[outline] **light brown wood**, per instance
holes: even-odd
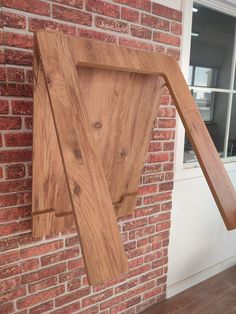
[[[123,272],[127,271],[127,259],[122,245],[116,220],[106,181],[101,163],[94,150],[94,146],[93,137],[90,130],[87,113],[83,104],[81,93],[77,81],[77,73],[67,45],[67,37],[55,36],[50,39],[50,46],[47,40],[42,40],[38,41],[38,47],[42,60],[42,64],[54,119],[54,123],[63,163],[63,166],[66,176],[71,204],[74,214],[75,223],[81,239],[81,243],[89,282],[94,285],[116,276]]]
[[[83,98],[83,103],[87,111],[91,129],[94,139],[96,152],[102,163],[112,202],[115,206],[116,215],[121,216],[131,214],[135,206],[137,195],[137,190],[145,156],[150,140],[150,135],[153,122],[157,115],[160,102],[160,97],[163,91],[164,80],[158,76],[90,68],[86,67],[78,67],[78,82]]]
[[[67,184],[63,167],[54,125],[49,99],[46,87],[41,63],[35,60],[34,67],[37,67],[37,77],[35,77],[34,92],[34,109],[33,132],[33,167],[32,200],[33,228],[32,232],[34,236],[39,237],[45,235],[61,232],[75,227],[73,216],[67,214],[72,212]],[[34,58],[38,59],[35,53]]]

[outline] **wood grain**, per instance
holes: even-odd
[[[80,235],[83,254],[89,282],[94,285],[116,276],[127,271],[127,261],[123,246],[120,237],[115,215],[106,181],[101,163],[94,149],[94,141],[89,127],[89,123],[86,110],[83,104],[81,92],[77,81],[78,79],[76,69],[71,54],[66,37],[60,36],[53,36],[50,40],[50,46],[46,38],[41,38],[38,44],[49,95],[62,159],[68,185],[72,208],[77,229]]]
[[[73,216],[67,214],[72,212],[67,184],[63,167],[57,139],[55,129],[52,113],[41,64],[40,64],[35,53],[34,67],[37,67],[37,77],[35,77],[34,92],[34,108],[33,131],[33,169],[32,192],[32,212],[33,216],[32,231],[33,236],[38,237],[45,235],[62,232],[75,227]]]

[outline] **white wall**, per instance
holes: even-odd
[[[175,180],[173,194],[173,205],[171,221],[170,241],[169,250],[169,262],[167,288],[167,297],[170,297],[188,288],[233,265],[236,265],[236,231],[227,231],[206,182],[199,167],[193,167],[189,169],[183,168],[183,143],[184,133],[182,124],[178,117],[177,137],[175,171]],[[182,49],[182,69],[185,75],[187,74],[186,67],[188,63],[189,53],[189,41],[190,37],[188,33],[191,28],[191,18],[186,18],[186,16],[191,16],[190,5],[191,0],[182,0],[182,7],[188,9],[184,12],[184,39]],[[225,165],[228,172],[236,188],[236,162],[232,162]]]

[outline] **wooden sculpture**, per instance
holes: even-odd
[[[33,236],[40,236],[67,230],[75,226],[79,234],[89,283],[95,285],[127,271],[127,261],[115,218],[132,213],[137,199],[137,189],[145,155],[148,147],[152,125],[158,111],[160,99],[166,83],[177,108],[221,214],[228,229],[236,228],[236,194],[204,124],[177,63],[170,57],[150,52],[145,52],[88,40],[70,37],[57,33],[41,31],[35,35],[34,56],[34,85],[33,168]]]

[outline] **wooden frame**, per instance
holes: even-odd
[[[74,224],[79,234],[89,281],[93,286],[128,270],[127,263],[115,217],[130,214],[135,206],[137,196],[136,192],[138,185],[144,158],[147,150],[153,121],[157,114],[161,95],[166,83],[171,94],[219,209],[228,229],[236,228],[236,194],[204,124],[177,63],[168,56],[110,45],[94,41],[75,38],[56,33],[41,31],[35,35],[34,60],[34,101],[33,184],[33,235],[37,236],[67,230]],[[109,151],[103,152],[108,145]]]

